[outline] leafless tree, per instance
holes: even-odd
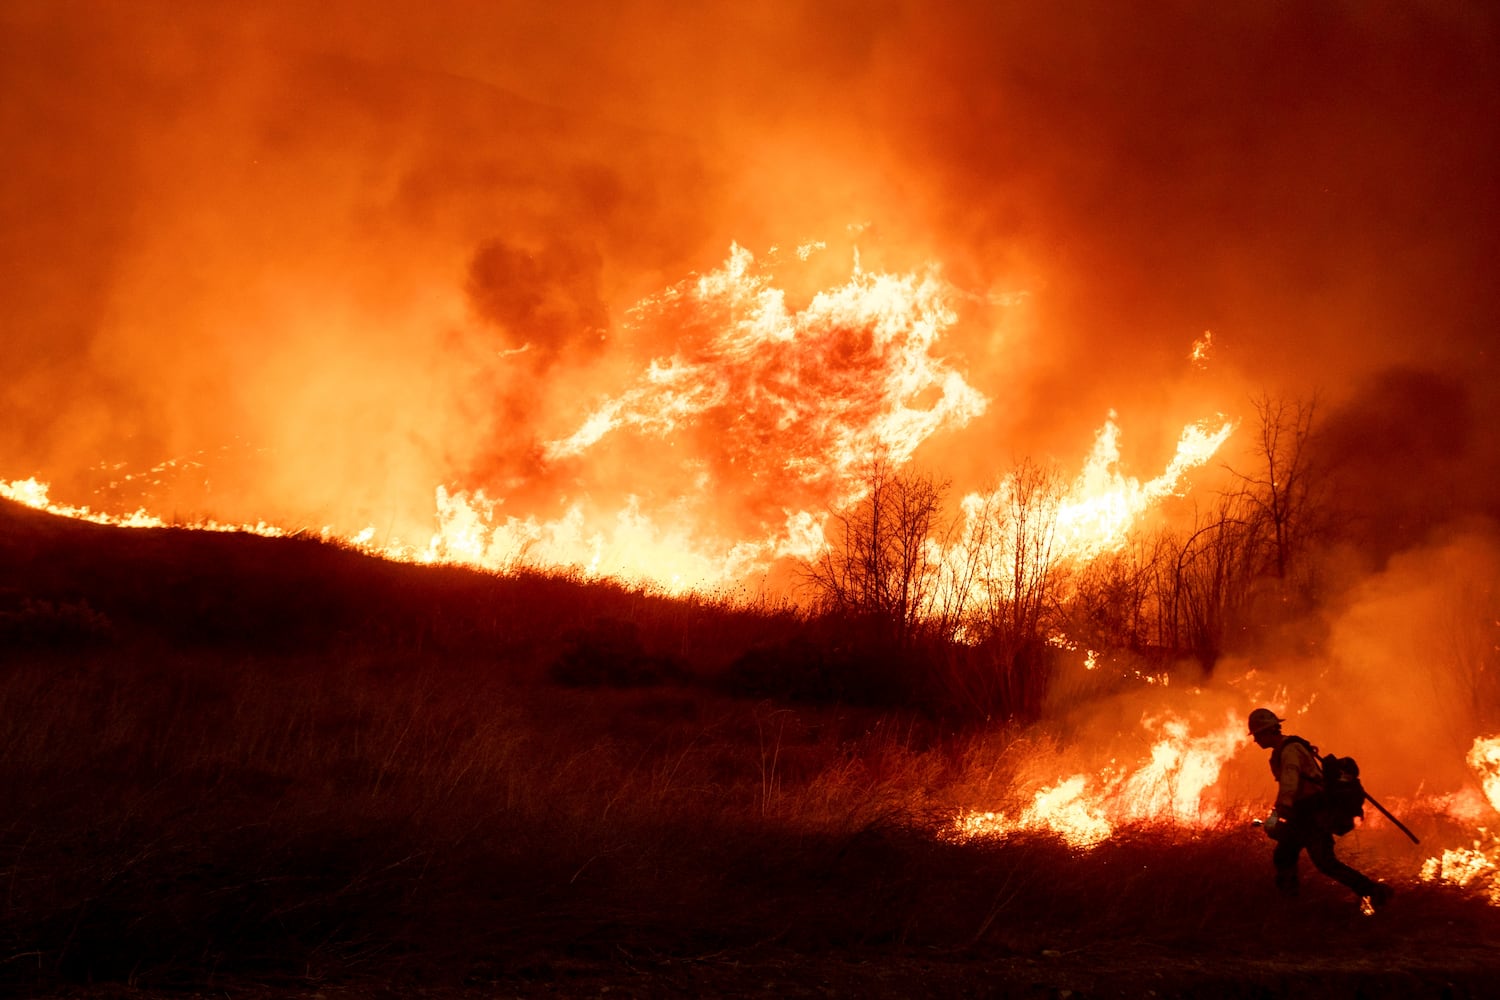
[[[942,536],[936,540],[942,557],[929,607],[928,630],[930,635],[946,643],[964,642],[970,632],[971,608],[975,605],[984,558],[992,543],[993,519],[986,513],[993,502],[992,498],[975,495],[964,499],[959,514],[948,521]]]
[[[933,535],[942,534],[941,511],[947,485],[925,474],[897,470],[883,459],[869,464],[863,475],[865,495],[849,509],[832,515],[829,547],[804,570],[824,610],[870,618],[890,628],[892,638],[903,645],[916,635],[930,611],[939,578],[940,552]]]
[[[1004,574],[999,586],[991,589],[990,628],[1007,636],[1016,645],[1043,638],[1043,623],[1052,597],[1057,567],[1054,558],[1058,514],[1063,493],[1063,485],[1056,470],[1025,460],[1011,477],[1005,505],[1005,527],[1001,534],[1001,567]]]
[[[1157,610],[1157,577],[1164,567],[1166,536],[1160,533],[1133,533],[1119,549],[1105,554],[1079,568],[1072,576],[1071,587],[1066,601],[1069,636],[1094,648],[1114,648],[1138,650],[1160,643],[1161,620]]]
[[[1500,595],[1493,586],[1459,575],[1439,582],[1444,594],[1442,620],[1435,623],[1439,639],[1432,651],[1433,662],[1426,672],[1449,719],[1446,729],[1456,741],[1456,748],[1465,751],[1474,731],[1489,733],[1500,727]]]
[[[1211,673],[1224,648],[1228,630],[1247,599],[1256,574],[1254,520],[1243,516],[1245,501],[1235,495],[1223,498],[1214,512],[1196,524],[1176,548],[1176,558],[1172,577],[1171,646],[1193,652],[1206,674]]]
[[[1021,715],[1035,710],[1046,687],[1043,650],[1056,609],[1058,567],[1056,557],[1057,521],[1063,495],[1062,480],[1055,470],[1026,459],[995,491],[971,504],[968,511],[961,574],[970,581],[965,634],[980,652],[964,659],[968,676],[956,679],[976,706]]]
[[[1317,397],[1288,399],[1262,393],[1252,399],[1258,415],[1258,432],[1252,464],[1246,472],[1231,469],[1239,482],[1238,495],[1248,503],[1253,540],[1264,548],[1264,572],[1287,584],[1298,571],[1307,568],[1300,563],[1311,541],[1327,531],[1326,479],[1313,459]]]

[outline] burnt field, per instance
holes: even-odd
[[[1414,861],[1379,830],[1344,838],[1339,852],[1399,889],[1389,908],[1364,917],[1343,889],[1305,869],[1303,897],[1287,902],[1273,892],[1266,838],[1237,821],[1203,829],[1139,823],[1084,851],[1044,833],[962,841],[946,832],[961,809],[1010,804],[1018,777],[1053,737],[1046,724],[982,724],[867,696],[846,675],[798,685],[787,674],[821,634],[789,609],[682,600],[554,576],[497,576],[385,563],[312,540],[110,528],[70,522],[5,504],[0,514],[0,989],[25,996],[381,996],[1479,996],[1500,972],[1500,911],[1476,892],[1416,881]],[[1425,838],[1439,821],[1410,818]]]

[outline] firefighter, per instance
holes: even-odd
[[[1277,843],[1273,853],[1277,887],[1285,896],[1296,896],[1299,884],[1298,863],[1304,849],[1318,870],[1349,887],[1357,896],[1368,899],[1377,908],[1389,901],[1394,891],[1390,886],[1373,880],[1337,859],[1334,850],[1333,834],[1319,822],[1318,813],[1325,803],[1322,765],[1315,751],[1304,739],[1281,732],[1283,720],[1268,708],[1257,708],[1248,716],[1249,731],[1256,744],[1271,751],[1270,766],[1279,787],[1274,809],[1264,822],[1264,829]]]

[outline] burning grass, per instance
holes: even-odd
[[[10,806],[4,838],[4,976],[19,986],[94,979],[192,987],[225,982],[478,982],[519,980],[563,959],[606,962],[643,954],[685,961],[708,955],[871,953],[983,960],[1048,952],[1172,955],[1274,953],[1291,962],[1316,955],[1329,939],[1370,947],[1447,947],[1453,919],[1500,930],[1500,913],[1460,888],[1402,884],[1401,908],[1370,927],[1356,926],[1353,902],[1310,878],[1306,900],[1291,909],[1271,893],[1264,838],[1234,823],[1195,829],[1171,822],[1131,824],[1084,850],[1043,829],[964,839],[936,835],[968,803],[985,800],[1011,808],[1021,798],[1019,773],[1047,754],[1044,744],[1002,735],[942,737],[912,718],[836,709],[792,709],[675,690],[579,692],[516,684],[474,663],[431,658],[150,655],[140,651],[27,657],[10,662],[0,683],[0,788]]]
[[[1170,809],[1112,816],[1111,834],[1084,847],[1044,826],[1022,824],[990,836],[954,836],[955,822],[974,809],[1018,817],[1052,776],[1073,773],[1067,742],[1036,727],[950,728],[922,713],[728,696],[712,683],[700,628],[746,648],[764,637],[717,606],[673,603],[622,590],[592,593],[540,578],[466,602],[470,577],[342,560],[337,550],[242,538],[278,547],[257,570],[243,553],[230,559],[243,604],[216,604],[213,558],[192,567],[204,605],[228,608],[212,630],[164,631],[141,624],[170,620],[193,556],[184,551],[135,583],[136,604],[123,603],[109,581],[141,573],[140,552],[89,574],[57,562],[26,598],[82,600],[112,628],[82,644],[13,641],[0,668],[0,979],[32,993],[90,981],[187,988],[330,984],[406,989],[499,985],[514,993],[556,985],[584,967],[594,983],[707,969],[692,991],[739,968],[825,969],[831,963],[937,963],[920,979],[932,993],[1015,974],[1043,982],[1082,982],[1104,968],[1141,987],[1234,966],[1241,985],[1383,969],[1462,982],[1495,969],[1483,943],[1500,930],[1500,913],[1476,887],[1416,882],[1416,859],[1387,850],[1378,827],[1342,842],[1346,857],[1399,883],[1398,907],[1365,921],[1342,890],[1309,874],[1303,899],[1291,906],[1272,892],[1267,845],[1228,801],[1192,818]],[[599,637],[592,623],[604,607],[636,624],[625,643],[660,654],[670,633],[683,671],[655,686],[561,686],[547,671],[568,644]],[[250,626],[296,578],[327,624],[297,618],[296,644],[259,642]],[[349,616],[360,601],[371,601],[385,628]],[[1150,734],[1130,744],[1143,759],[1156,760]],[[544,643],[534,631],[542,619],[563,638]],[[396,585],[401,613],[379,595]],[[786,622],[769,614],[761,627],[773,634]]]

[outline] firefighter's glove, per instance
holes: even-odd
[[[1279,836],[1280,831],[1279,829],[1283,821],[1275,811],[1272,811],[1263,822],[1262,826],[1267,835],[1273,839]]]

